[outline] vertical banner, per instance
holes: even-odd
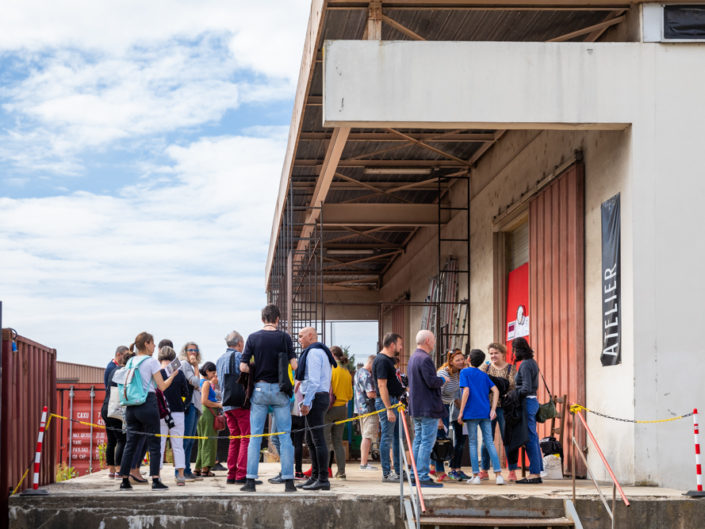
[[[601,204],[602,252],[602,326],[603,346],[600,359],[603,366],[621,364],[621,281],[620,258],[620,195],[617,194]]]
[[[521,337],[529,338],[529,315],[528,311],[529,301],[529,263],[526,263],[509,272],[507,280],[506,328],[505,342],[508,350],[507,355],[507,361],[513,363],[512,343],[514,338]]]

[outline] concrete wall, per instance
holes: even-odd
[[[586,162],[586,312],[587,406],[613,415],[646,419],[671,417],[705,405],[705,385],[701,384],[705,347],[697,329],[702,325],[701,300],[705,295],[705,284],[698,276],[705,254],[700,215],[701,200],[705,193],[705,170],[702,160],[705,114],[702,95],[705,84],[705,44],[582,43],[501,43],[331,42],[326,46],[324,108],[327,125],[401,126],[523,129],[527,132],[509,133],[473,173],[476,197],[473,201],[472,321],[473,345],[485,345],[492,334],[491,216],[511,199],[508,194],[521,192],[578,147],[583,147]],[[634,426],[592,417],[591,422],[609,457],[624,480],[690,489],[695,483],[690,420],[653,425]],[[600,236],[600,203],[618,191],[622,193],[623,364],[603,369],[599,364],[601,318],[599,288]],[[401,290],[401,284],[411,284],[413,299],[426,289],[428,276],[434,274],[435,256],[432,230],[422,230],[405,258],[385,278],[385,294]],[[533,132],[538,129],[565,129],[573,132]],[[604,132],[577,132],[583,128]]]

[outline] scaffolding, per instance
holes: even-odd
[[[300,330],[306,327],[314,327],[319,333],[319,339],[325,343],[325,320],[323,271],[323,216],[322,207],[297,206],[297,197],[292,185],[289,190],[289,194],[279,232],[277,250],[273,264],[270,288],[268,294],[268,302],[277,305],[281,312],[280,329],[288,332],[294,341],[297,353],[301,353],[296,338]],[[320,210],[311,222],[309,214],[314,209]]]

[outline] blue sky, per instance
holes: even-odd
[[[32,339],[58,349],[59,360],[102,366],[116,345],[130,342],[139,331],[148,330],[158,338],[171,337],[177,345],[195,339],[209,358],[221,353],[224,335],[234,327],[246,334],[260,327],[259,310],[265,302],[263,272],[309,10],[309,0],[230,1],[63,1],[5,1],[0,26],[0,298],[4,305],[3,324]]]

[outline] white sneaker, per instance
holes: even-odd
[[[378,470],[378,468],[368,463],[369,464],[364,465],[360,465],[360,470],[365,471],[374,471]]]
[[[394,482],[399,483],[400,478],[399,477],[394,471],[390,471],[388,475],[383,477],[382,481],[385,482]]]
[[[479,476],[480,475],[475,475],[474,477],[468,480],[467,479],[467,483],[475,485],[479,485],[481,484],[481,480]]]
[[[498,474],[496,477],[496,484],[499,485],[504,485],[505,483],[504,478],[500,475]]]

